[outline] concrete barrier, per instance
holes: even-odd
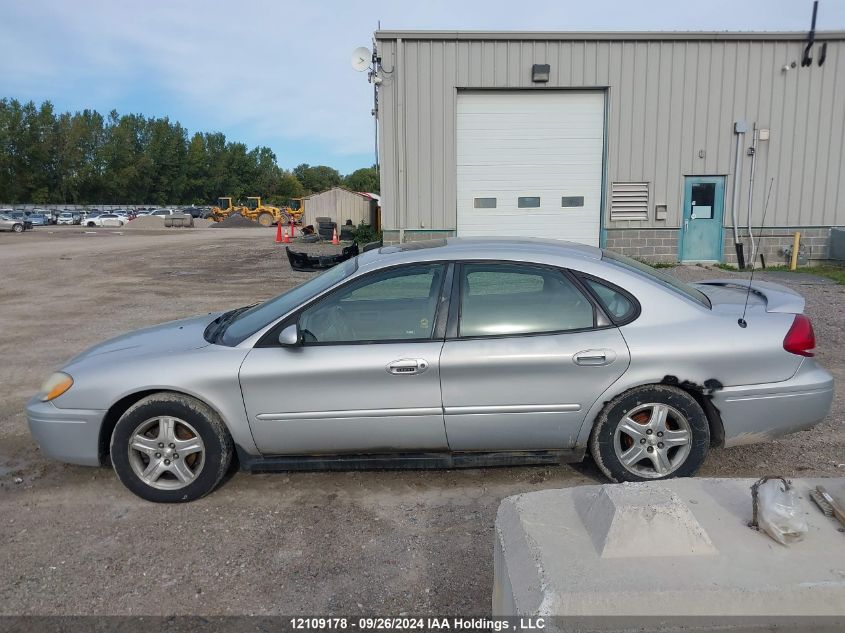
[[[845,479],[794,480],[810,530],[804,540],[786,547],[747,526],[752,517],[751,480],[697,478],[638,484],[612,484],[528,493],[504,499],[497,513],[492,606],[493,616],[547,616],[546,630],[554,630],[555,616],[588,617],[597,630],[617,630],[601,627],[622,617],[679,619],[695,630],[735,630],[725,618],[739,618],[744,624],[764,618],[798,618],[799,624],[788,630],[799,630],[805,624],[835,621],[845,626],[845,536],[838,521],[823,515],[806,493],[819,482],[841,500],[845,499]],[[704,616],[722,616],[710,625]]]

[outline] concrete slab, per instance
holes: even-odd
[[[835,496],[845,501],[845,479],[794,480],[810,530],[803,541],[786,547],[747,527],[752,515],[750,488],[754,479],[714,479],[698,478],[639,484],[614,484],[535,492],[506,498],[498,509],[494,558],[493,616],[603,616],[696,617],[697,630],[701,630],[701,616],[810,617],[838,616],[845,623],[845,536],[836,520],[823,516],[806,493],[820,482]]]

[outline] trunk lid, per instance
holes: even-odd
[[[751,282],[747,279],[735,279],[728,278],[701,281],[691,284],[710,298],[713,311],[717,312],[742,313],[747,293],[749,310],[764,308],[766,312],[779,313],[802,314],[805,306],[805,300],[800,294],[789,288],[777,283],[755,280]],[[752,290],[748,294],[749,284]]]

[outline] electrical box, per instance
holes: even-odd
[[[734,124],[734,132],[738,134],[742,134],[746,133],[748,129],[747,122],[743,120],[737,120]]]
[[[758,133],[758,137],[760,141],[768,141],[770,137],[770,130],[767,128],[761,128]]]
[[[665,221],[667,218],[667,204],[657,204],[655,207],[655,220],[660,220]]]

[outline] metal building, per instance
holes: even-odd
[[[356,226],[362,222],[369,224],[374,224],[374,213],[378,203],[378,195],[355,192],[342,187],[334,187],[325,191],[302,198],[304,225],[317,225],[317,217],[327,217],[340,226],[351,220],[352,225]]]
[[[382,204],[382,220],[386,242],[407,241],[447,235],[527,235],[560,238],[609,247],[630,255],[658,261],[737,261],[735,242],[744,243],[745,257],[750,259],[751,237],[765,235],[759,252],[780,263],[796,229],[803,234],[802,248],[811,259],[828,258],[830,226],[845,225],[845,32],[818,32],[809,48],[806,33],[561,33],[380,31],[375,33]]]

